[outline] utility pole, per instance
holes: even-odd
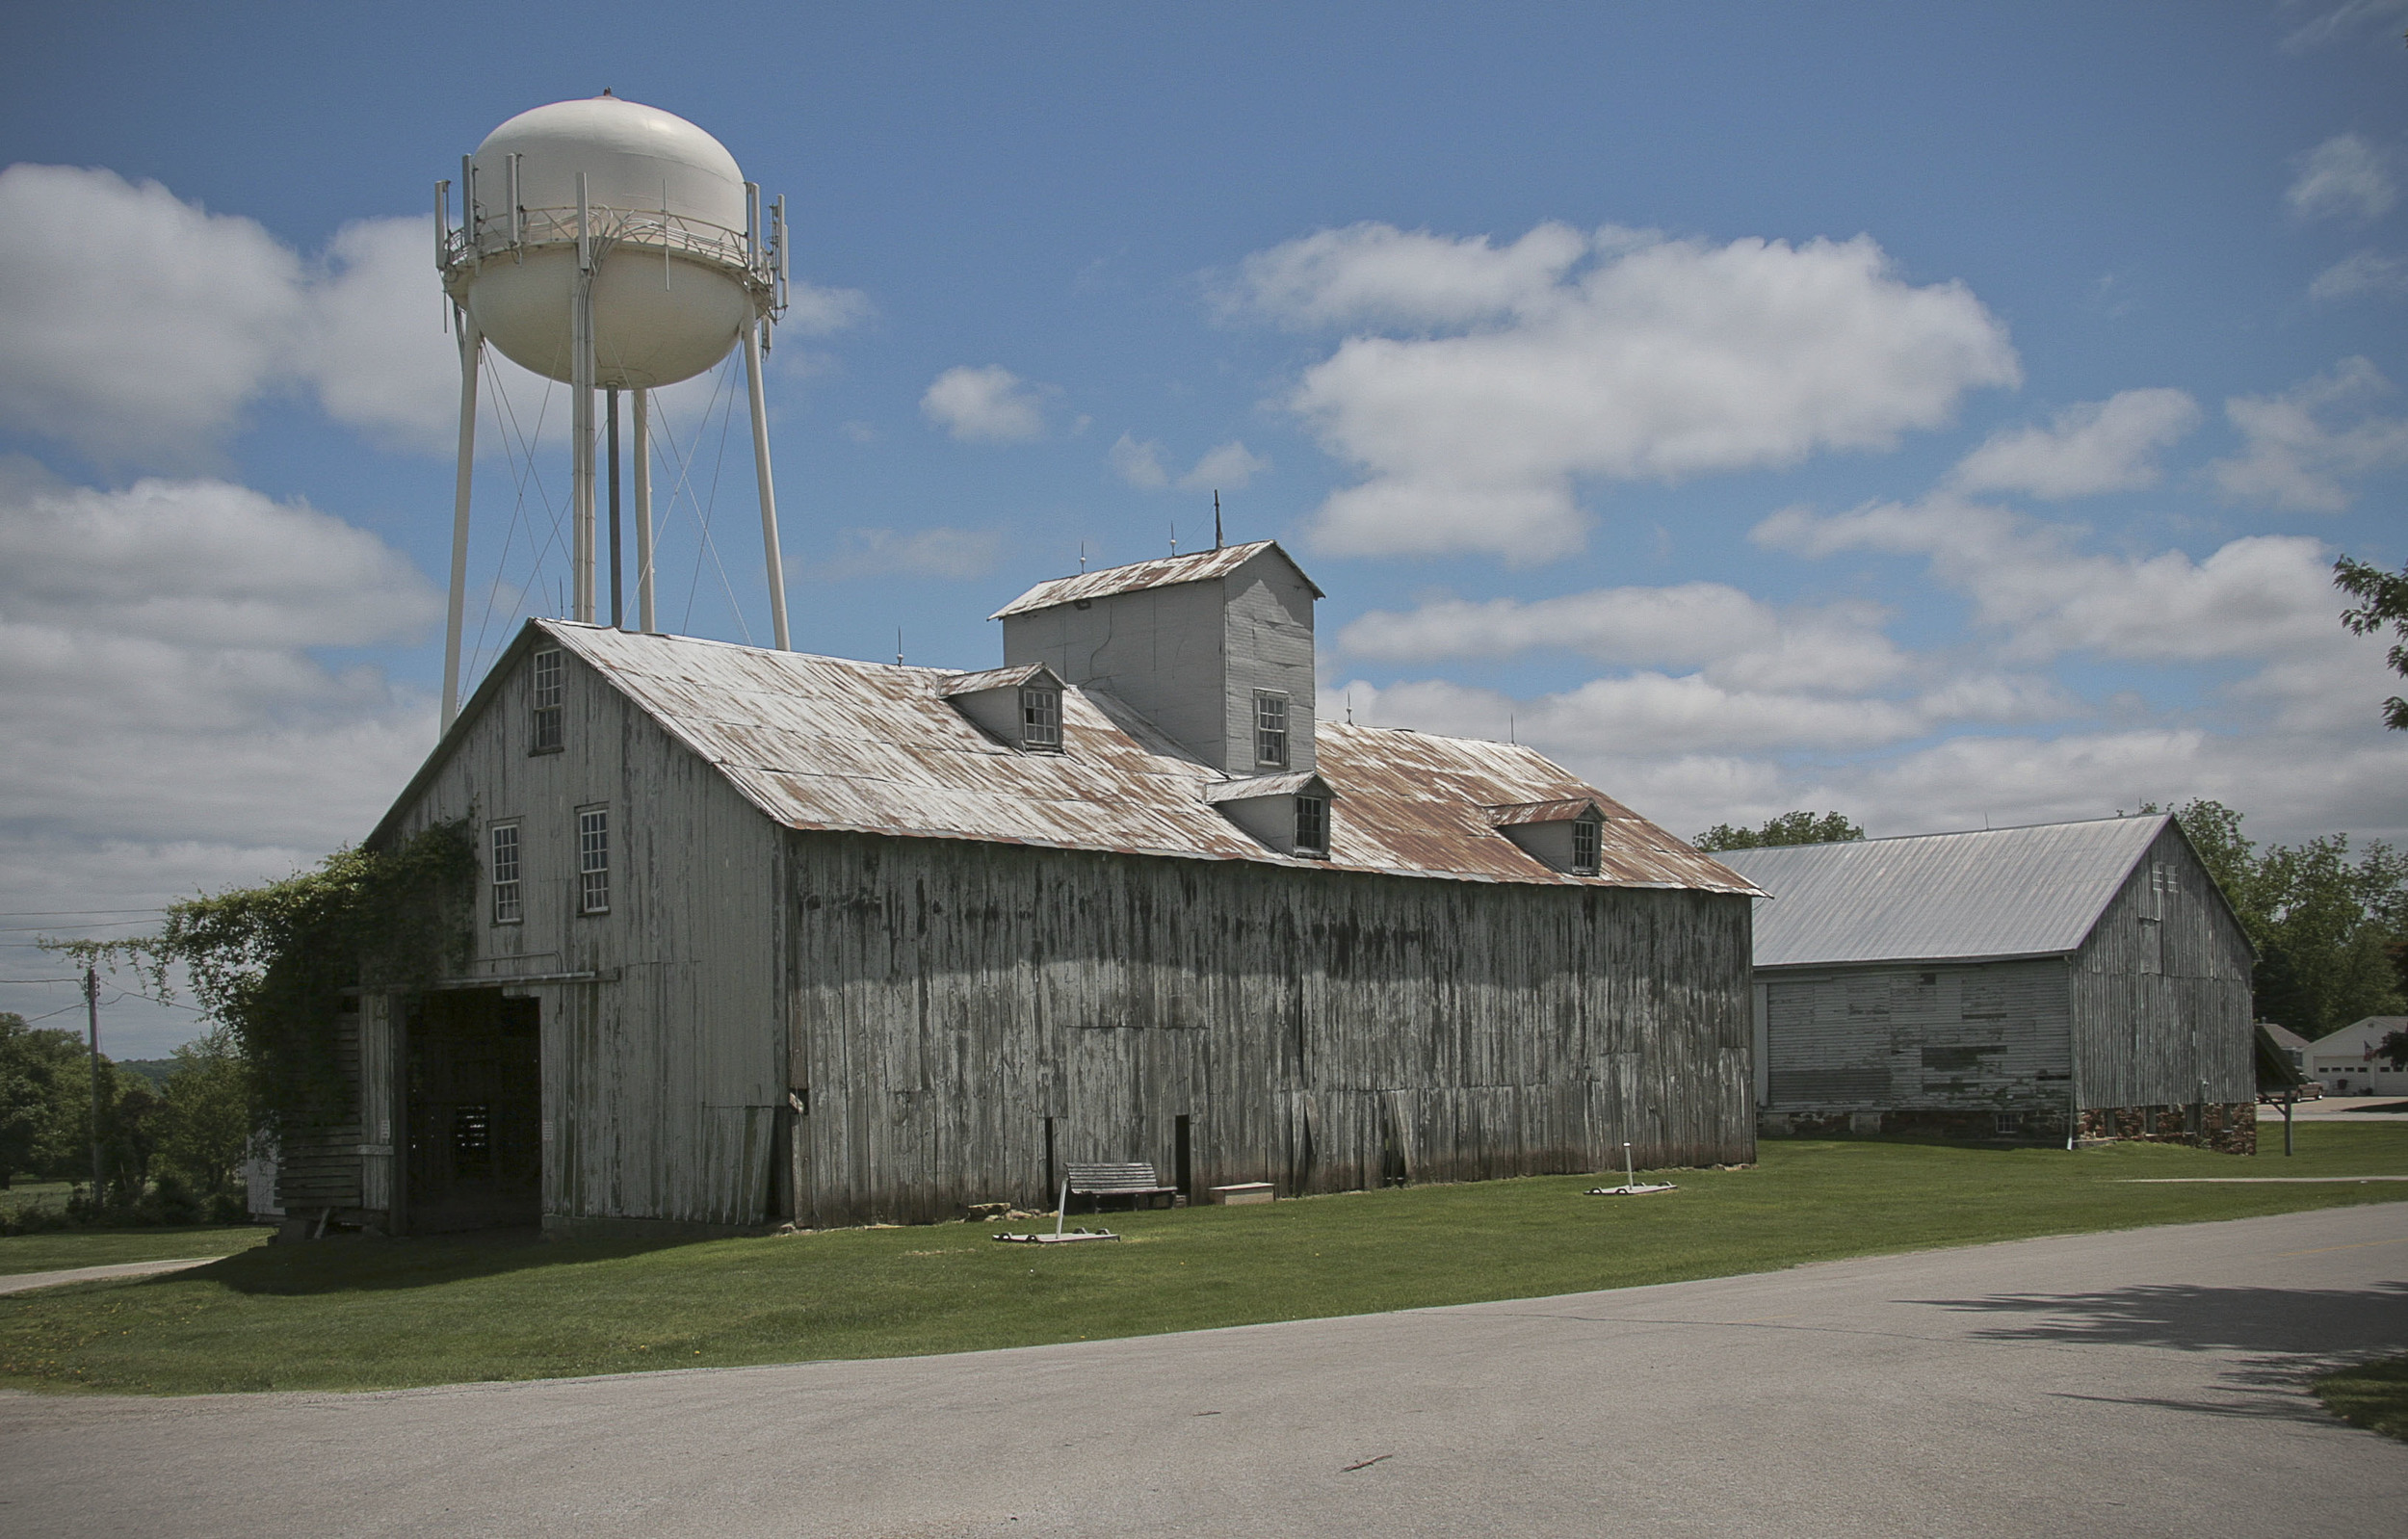
[[[92,1200],[96,1207],[103,1199],[104,1164],[103,1161],[101,1063],[98,1043],[97,984],[95,968],[88,965],[84,981],[87,1004],[91,1062],[92,1180]]]

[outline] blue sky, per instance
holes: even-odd
[[[2408,836],[2408,740],[2380,730],[2381,647],[2343,636],[2323,572],[2335,552],[2406,561],[2408,0],[2308,4],[2058,6],[1472,6],[64,7],[13,12],[0,71],[0,706],[17,729],[0,781],[0,924],[15,928],[281,874],[365,830],[431,742],[450,502],[448,350],[428,247],[432,186],[505,117],[606,87],[701,123],[792,210],[803,297],[772,354],[772,423],[798,647],[855,655],[977,667],[999,655],[987,613],[1037,579],[1207,540],[1217,486],[1234,537],[1280,536],[1321,583],[1324,698],[1372,721],[1531,741],[1675,831],[1834,806],[1879,834],[2088,816],[2204,794],[2239,805],[2261,836]],[[699,468],[664,535],[664,618],[697,635],[762,639],[768,618],[741,416],[720,456],[707,380],[664,404]],[[529,562],[526,529],[564,493],[563,401],[520,375],[504,385],[519,422],[547,421],[525,509],[493,429],[479,469],[476,621],[488,652],[564,573]],[[175,1041],[190,1020],[120,1003],[128,1052]],[[42,1015],[70,994],[0,985],[0,1007]],[[10,949],[0,977],[49,977],[39,952]]]

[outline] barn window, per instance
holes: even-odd
[[[607,807],[596,806],[577,809],[580,913],[589,915],[609,912],[610,904],[610,848],[609,815]]]
[[[532,712],[531,752],[537,754],[562,751],[564,743],[563,723],[563,673],[562,652],[554,649],[537,652],[533,657],[531,704]]]
[[[2019,1135],[2023,1130],[2023,1117],[2020,1112],[2006,1111],[1996,1112],[1995,1129],[1997,1134],[2004,1135]]]
[[[1290,763],[1288,711],[1289,701],[1286,695],[1273,691],[1257,691],[1253,695],[1258,765],[1284,767]]]
[[[496,925],[517,924],[522,921],[520,848],[520,827],[516,822],[495,824],[490,830],[490,868],[492,923]]]
[[[1296,848],[1298,853],[1326,854],[1328,849],[1328,803],[1325,797],[1299,795],[1295,798]]]
[[[1595,820],[1582,817],[1572,823],[1572,870],[1576,874],[1594,875],[1599,874],[1601,848],[1601,824]]]
[[[1025,748],[1046,751],[1059,751],[1062,745],[1061,725],[1061,696],[1060,691],[1040,686],[1021,689],[1019,696],[1022,721],[1022,744]]]

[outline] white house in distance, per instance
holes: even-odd
[[[2371,1016],[2360,1020],[2308,1045],[2306,1076],[2323,1083],[2331,1094],[2341,1095],[2408,1096],[2408,1073],[2377,1056],[2377,1050],[2387,1033],[2408,1029],[2408,1016]]]

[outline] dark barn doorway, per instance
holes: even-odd
[[[408,1019],[406,1125],[408,1148],[405,1193],[409,1233],[431,1233],[539,1224],[541,1217],[541,1103],[538,1003],[531,999],[505,999],[497,989],[442,991],[422,997]]]

